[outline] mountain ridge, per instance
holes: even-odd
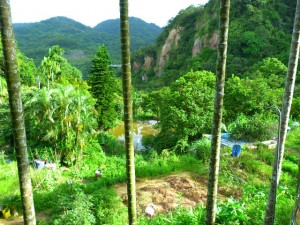
[[[64,49],[66,58],[70,61],[70,63],[80,69],[85,76],[89,71],[92,58],[96,52],[98,47],[103,44],[106,46],[110,54],[112,62],[115,64],[121,63],[120,37],[119,30],[119,19],[113,19],[101,22],[92,28],[67,17],[57,16],[39,22],[29,23],[18,23],[14,24],[15,34],[19,49],[29,58],[33,58],[36,65],[38,65],[42,59],[47,53],[49,48],[54,45],[58,45]],[[153,44],[158,36],[163,29],[154,24],[150,24],[138,18],[130,17],[128,22],[134,24],[131,28],[131,51],[137,50],[139,47]]]

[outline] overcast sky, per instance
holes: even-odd
[[[93,27],[99,23],[106,20],[119,18],[119,0],[10,0],[13,23],[19,23],[36,22],[57,16],[64,16],[77,21],[85,25]],[[208,0],[128,0],[129,4],[129,16],[137,17],[149,23],[154,23],[161,27],[165,26],[171,18],[175,17],[181,9],[184,9],[191,5],[195,5],[196,6],[205,4]]]

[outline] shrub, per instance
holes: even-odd
[[[251,142],[252,141],[262,141],[267,140],[275,136],[277,132],[277,123],[271,118],[267,118],[265,115],[261,114],[257,114],[253,116],[245,116],[244,114],[240,114],[237,118],[233,123],[229,125],[229,130],[231,134],[231,138],[238,140],[242,140]]]
[[[121,198],[118,197],[116,191],[112,188],[99,188],[98,191],[93,194],[92,202],[94,206],[93,210],[96,217],[96,224],[103,224],[101,225],[110,224],[126,224],[127,216],[127,209],[122,203]]]
[[[285,154],[284,158],[287,160],[288,160],[296,164],[298,163],[299,157],[298,155],[290,154]]]
[[[96,224],[96,220],[93,214],[91,208],[92,210],[93,205],[91,201],[91,197],[84,194],[84,192],[76,185],[70,185],[70,192],[63,195],[59,196],[57,204],[56,211],[61,213],[58,218],[54,220],[54,225],[58,225],[62,224],[67,225],[80,224],[87,225]]]
[[[216,218],[216,222],[220,224],[231,224],[229,225],[238,224],[236,225],[241,224],[249,219],[245,214],[244,209],[244,203],[241,202],[232,198],[228,198],[222,203],[217,205],[217,211]]]
[[[286,172],[288,172],[293,175],[296,176],[298,172],[298,165],[294,163],[287,160],[284,160],[282,166],[282,170]]]
[[[265,213],[265,208],[266,200],[268,195],[267,192],[261,190],[261,188],[254,188],[250,186],[245,188],[244,193],[242,201],[245,203],[245,214],[251,219],[249,222],[244,224],[259,225],[263,224]]]
[[[203,161],[203,163],[209,159],[211,146],[211,142],[208,138],[204,138],[202,139],[197,141],[193,143],[192,144],[189,149],[189,153],[190,152],[198,159]]]
[[[101,132],[98,136],[98,141],[101,146],[103,149],[105,153],[112,155],[119,155],[124,153],[125,152],[124,147],[120,142],[120,141],[116,139],[113,135],[107,132]]]

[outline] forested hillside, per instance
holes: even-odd
[[[45,54],[47,54],[49,48],[55,45],[58,45],[65,50],[65,57],[69,60],[71,64],[75,66],[82,71],[86,76],[91,65],[91,61],[98,47],[103,44],[108,48],[113,64],[120,64],[121,58],[120,48],[119,19],[105,21],[92,28],[84,25],[71,19],[64,17],[55,17],[36,23],[14,24],[16,40],[17,40],[19,49],[27,56],[34,59],[35,65],[39,65]],[[142,46],[147,46],[154,43],[156,38],[161,32],[161,28],[153,24],[147,23],[138,18],[130,17],[130,23],[132,24],[131,35],[131,50],[133,51]]]
[[[182,11],[173,19],[169,23],[158,38],[155,45],[150,48],[143,48],[136,52],[133,58],[133,63],[135,71],[134,80],[137,86],[143,88],[152,87],[160,87],[168,85],[179,77],[192,69],[195,71],[200,70],[206,70],[215,72],[215,68],[217,55],[218,31],[218,13],[219,2],[215,0],[211,0],[205,6],[195,7],[192,6]],[[287,66],[296,2],[296,1],[287,0],[281,1],[270,1],[254,0],[245,2],[238,0],[231,0],[231,6],[228,49],[227,64],[227,76],[229,77],[234,74],[240,77],[246,77],[245,72],[250,68],[264,59],[270,57],[276,58]],[[298,77],[298,87],[296,90],[297,95],[300,94]]]
[[[128,28],[128,0],[120,0],[121,27],[119,19],[106,21],[92,28],[63,17],[58,17],[32,24],[15,24],[17,43],[16,47],[9,15],[9,0],[0,3],[1,44],[0,49],[0,209],[0,224],[23,224],[21,211],[25,219],[36,219],[38,224],[76,224],[95,225],[104,224],[175,225],[179,224],[198,225],[210,224],[204,214],[215,214],[215,224],[258,225],[264,224],[264,218],[273,218],[276,225],[291,224],[291,220],[299,219],[299,190],[300,112],[299,77],[296,92],[292,97],[299,47],[300,26],[294,26],[292,51],[290,47],[296,0],[231,0],[231,17],[228,21],[228,1],[210,0],[206,5],[184,9],[163,29],[132,17]],[[275,196],[274,212],[268,214],[270,188],[277,181]],[[120,62],[120,27],[122,39],[122,77],[111,65]],[[300,0],[298,0],[296,24],[300,24]],[[131,69],[129,58],[129,27],[131,31]],[[226,54],[227,39],[226,29],[230,21],[228,50]],[[27,214],[25,209],[34,205],[34,210]],[[280,179],[274,178],[275,170],[281,174]],[[281,158],[283,163],[281,167],[274,162]],[[26,204],[25,198],[33,199],[34,203]],[[221,55],[216,70],[217,52]],[[218,184],[212,188],[211,179]],[[227,73],[224,79],[227,54]],[[216,201],[211,203],[212,194]],[[222,143],[214,144],[217,139]],[[219,28],[219,19],[223,25]],[[222,16],[218,15],[221,7]]]

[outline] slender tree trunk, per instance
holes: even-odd
[[[120,21],[121,39],[122,61],[122,75],[123,87],[124,109],[124,118],[125,134],[126,156],[127,185],[128,201],[128,214],[129,224],[132,225],[136,224],[137,215],[136,214],[136,195],[135,176],[134,153],[134,147],[132,127],[133,127],[132,104],[131,76],[130,53],[130,42],[129,31],[128,8],[128,0],[120,0]]]
[[[297,70],[299,56],[300,38],[300,0],[297,0],[293,32],[291,44],[290,54],[287,75],[286,73],[285,87],[281,112],[280,140],[277,141],[279,142],[278,149],[278,153],[276,150],[275,156],[272,176],[270,189],[264,224],[267,225],[273,225],[275,220],[276,204],[276,193],[281,171],[284,152],[284,146],[286,138],[287,129],[292,101],[295,83]],[[278,157],[278,167],[275,162]]]
[[[9,1],[5,0],[0,0],[0,14],[1,32],[3,51],[5,66],[5,71],[7,82],[10,106],[12,118],[12,126],[15,143],[19,179],[22,202],[24,222],[25,225],[35,225],[36,223],[32,189],[30,174],[30,169],[27,151],[26,137],[22,104],[20,86],[20,79],[18,69],[14,35],[11,19],[11,15]]]
[[[219,160],[220,162],[220,144],[221,140],[220,135],[221,135],[222,113],[225,79],[226,64],[227,52],[227,45],[229,25],[229,20],[230,0],[220,0],[220,32],[219,36],[220,38],[218,48],[218,58],[216,74],[216,86],[214,107],[213,122],[212,134],[211,149],[210,166],[208,186],[207,200],[206,209],[206,224],[211,225],[215,223],[216,211],[217,190],[218,186]]]

